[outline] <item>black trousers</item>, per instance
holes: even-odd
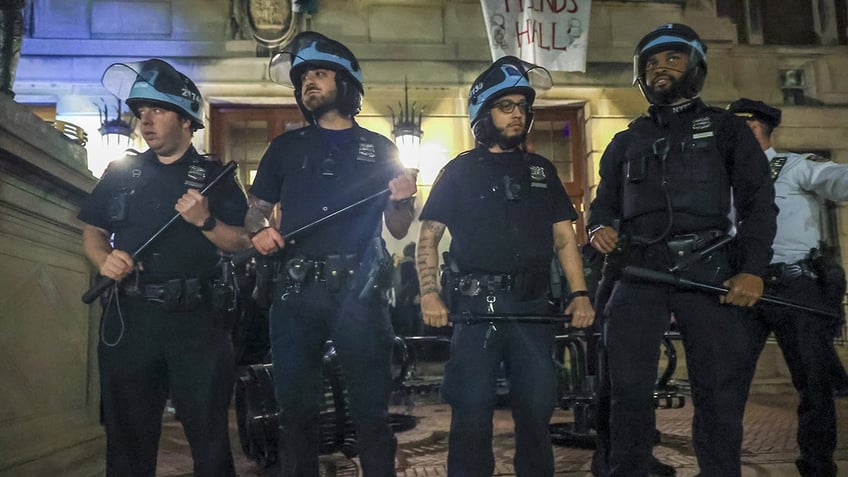
[[[799,394],[797,439],[800,451],[796,464],[803,477],[829,477],[837,475],[833,456],[837,441],[836,413],[833,393],[835,381],[833,370],[839,359],[833,344],[833,319],[798,310],[762,303],[757,307],[760,323],[758,351],[762,350],[769,333],[773,332],[783,354],[791,375],[793,385]],[[780,283],[768,285],[766,292],[794,302],[820,308],[825,302],[821,287],[815,279],[803,276]]]
[[[552,354],[555,337],[554,327],[548,324],[480,323],[480,324],[454,324],[451,346],[451,355],[445,369],[445,377],[442,393],[452,410],[448,460],[448,475],[452,477],[491,477],[495,469],[494,455],[492,450],[493,418],[496,402],[496,384],[501,362],[505,363],[506,375],[510,385],[510,405],[515,426],[515,445],[514,468],[518,477],[539,477],[554,476],[553,452],[549,431],[549,424],[557,402],[557,382]],[[545,313],[549,310],[546,300],[510,304],[507,297],[497,297],[497,303],[506,305],[514,313]],[[470,309],[460,303],[456,311]]]
[[[275,394],[281,410],[280,447],[281,472],[283,477],[317,477],[319,473],[319,434],[318,421],[323,394],[322,366],[326,340],[332,340],[336,348],[346,387],[350,410],[357,436],[357,449],[365,477],[394,477],[397,442],[391,429],[388,408],[392,387],[391,364],[394,338],[387,306],[379,303],[357,299],[362,282],[338,292],[329,292],[323,283],[306,283],[300,293],[289,293],[276,299],[271,309],[270,328]]]
[[[107,440],[107,477],[153,477],[155,474],[163,411],[169,395],[191,447],[194,463],[194,475],[198,477],[229,477],[235,475],[228,430],[228,408],[235,377],[235,367],[230,330],[216,312],[206,309],[190,312],[167,313],[161,305],[138,298],[120,297],[120,315],[116,306],[110,306],[103,318],[98,354],[101,385],[101,401]]]
[[[755,318],[749,309],[720,304],[716,295],[681,291],[665,286],[619,281],[614,288],[606,308],[605,346],[607,351],[611,390],[609,476],[647,477],[656,421],[653,399],[661,341],[672,314],[680,330],[685,351],[694,409],[692,426],[693,442],[702,477],[737,477],[741,475],[741,446],[743,435],[743,413],[755,367],[757,352]]]

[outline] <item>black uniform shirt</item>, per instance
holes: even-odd
[[[479,147],[458,156],[447,164],[440,174],[420,215],[420,220],[431,220],[446,224],[451,234],[450,252],[463,272],[503,273],[548,270],[553,253],[553,223],[576,219],[577,215],[552,163],[541,156],[518,151],[496,154]]]
[[[389,181],[404,171],[395,145],[383,136],[360,127],[355,122],[353,128],[341,131],[324,130],[314,125],[285,133],[274,139],[262,159],[250,193],[269,203],[280,203],[282,216],[281,228],[284,235],[387,188]],[[296,243],[292,246],[287,245],[287,250],[318,259],[332,253],[362,253],[370,238],[380,236],[382,228],[382,217],[388,195],[382,195],[339,215],[294,237]]]
[[[134,252],[177,213],[173,207],[189,187],[186,182],[189,177],[190,166],[202,166],[206,172],[206,182],[215,176],[222,166],[200,156],[192,146],[182,158],[170,164],[162,164],[151,149],[135,157],[128,157],[111,163],[78,214],[78,218],[88,224],[114,233],[114,247],[129,253]],[[135,259],[144,265],[143,277],[146,282],[155,283],[174,278],[214,278],[218,259],[217,248],[204,236],[203,231],[179,218]],[[230,225],[241,226],[247,209],[245,193],[235,174],[225,178],[208,192],[210,212],[217,219]],[[118,221],[110,218],[122,194],[126,196],[125,219]]]
[[[674,107],[652,108],[652,116],[639,118],[631,123],[628,129],[617,134],[603,153],[599,166],[601,179],[596,196],[590,207],[588,227],[612,225],[616,219],[621,219],[621,231],[631,237],[640,237],[647,240],[708,229],[728,230],[731,194],[738,218],[737,239],[741,260],[739,272],[763,275],[771,255],[771,245],[776,229],[776,209],[774,205],[774,189],[770,180],[768,161],[744,120],[724,110],[707,106],[697,98],[688,103]]]

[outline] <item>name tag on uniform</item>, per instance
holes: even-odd
[[[713,131],[706,131],[708,132],[696,133],[692,135],[693,139],[699,139],[704,138],[711,137],[715,136]]]

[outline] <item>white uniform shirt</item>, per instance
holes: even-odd
[[[812,154],[778,153],[772,148],[768,148],[765,153],[771,164],[777,157],[785,157],[786,161],[774,184],[776,197],[775,201],[780,210],[777,219],[777,233],[773,243],[774,255],[771,263],[794,263],[807,257],[811,248],[820,247],[822,220],[822,203],[825,199],[835,201],[848,201],[848,164],[838,164],[831,161],[814,160]]]

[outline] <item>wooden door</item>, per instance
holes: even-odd
[[[261,158],[271,141],[284,132],[306,126],[306,122],[296,106],[244,107],[217,106],[213,105],[210,112],[210,124],[209,128],[210,142],[210,152],[219,155],[224,163],[235,161],[239,164],[239,176],[246,188],[251,184]]]
[[[549,159],[557,168],[559,176],[578,214],[576,229],[578,244],[586,243],[587,238],[585,229],[584,212],[588,199],[586,195],[587,188],[584,122],[584,113],[582,107],[552,107],[536,109],[533,127],[527,139],[528,149]]]

